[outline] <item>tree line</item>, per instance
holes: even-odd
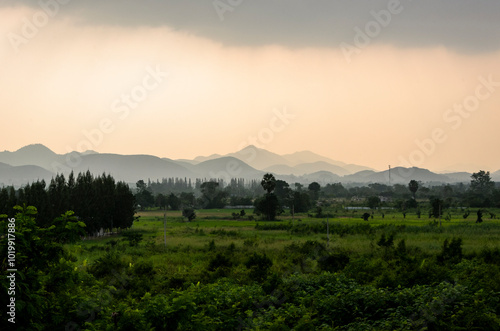
[[[420,216],[422,202],[428,202],[431,208],[429,214],[439,218],[445,208],[456,207],[488,208],[493,207],[500,208],[500,187],[496,187],[490,176],[489,172],[480,171],[471,175],[471,181],[469,185],[463,183],[426,186],[422,183],[411,179],[407,185],[398,184],[390,185],[374,183],[363,186],[345,186],[341,183],[333,183],[322,186],[315,181],[306,186],[299,183],[289,184],[285,181],[276,178],[271,174],[265,174],[258,188],[255,181],[251,181],[250,186],[242,179],[233,179],[226,187],[223,180],[196,181],[196,187],[191,187],[189,191],[175,193],[171,191],[165,194],[161,193],[154,194],[155,183],[138,181],[136,185],[136,199],[142,208],[153,207],[176,210],[184,210],[222,208],[226,206],[254,206],[256,214],[268,220],[273,220],[287,208],[291,214],[308,212],[312,209],[327,207],[333,204],[345,206],[351,205],[368,207],[373,210],[383,206],[392,207],[405,213],[409,210],[413,210]]]
[[[135,197],[127,184],[120,181],[116,182],[112,176],[104,173],[99,176],[94,176],[88,171],[75,176],[72,171],[67,178],[61,174],[56,175],[48,184],[43,180],[34,182],[16,190],[12,187],[3,187],[0,191],[0,214],[12,215],[14,206],[32,205],[37,207],[37,222],[40,227],[50,227],[54,219],[69,211],[73,211],[79,220],[86,225],[85,229],[88,234],[92,234],[102,229],[108,231],[117,228],[125,229],[131,227],[134,219],[135,207]]]

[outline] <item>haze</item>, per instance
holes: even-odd
[[[477,171],[479,166],[491,171],[500,169],[498,146],[500,139],[500,5],[493,1],[444,1],[440,3],[401,1],[385,27],[369,12],[387,10],[391,1],[354,2],[298,1],[244,1],[219,16],[211,1],[143,2],[116,1],[58,3],[59,9],[27,39],[23,34],[23,26],[43,10],[39,4],[26,1],[5,1],[0,4],[0,107],[1,111],[0,150],[15,150],[28,144],[41,143],[61,154],[69,151],[91,149],[101,153],[150,154],[173,159],[191,159],[199,155],[232,153],[251,143],[278,154],[307,150],[344,162],[367,165],[376,169],[386,169],[388,165],[417,166],[437,170],[458,170]],[[380,29],[363,47],[356,46],[356,27],[364,30],[368,22],[376,22]],[[134,92],[147,92],[128,105],[122,98]],[[346,52],[345,44],[355,46],[357,52]],[[13,39],[14,34],[25,39]]]

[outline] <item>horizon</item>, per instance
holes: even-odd
[[[58,155],[64,155],[68,153],[75,152],[83,154],[90,152],[100,154],[107,154],[129,156],[138,156],[143,155],[156,157],[161,159],[166,158],[175,161],[194,161],[198,158],[203,158],[207,160],[197,161],[199,163],[207,161],[212,157],[217,156],[215,158],[234,157],[228,154],[236,154],[248,148],[254,148],[258,151],[261,150],[282,156],[292,155],[302,153],[312,153],[318,156],[326,158],[332,161],[345,163],[347,165],[356,165],[369,168],[375,172],[384,172],[390,169],[389,168],[381,169],[374,168],[364,164],[357,164],[346,162],[343,160],[333,159],[310,150],[306,150],[296,151],[291,153],[281,154],[251,145],[246,146],[239,150],[224,154],[216,153],[211,153],[202,155],[198,155],[189,159],[178,159],[165,156],[150,154],[138,153],[140,154],[126,154],[107,152],[102,153],[97,151],[89,150],[83,152],[73,151],[65,153],[59,153],[48,146],[41,143],[33,143],[11,151],[7,150],[1,152],[16,152],[27,147],[42,146],[45,148]],[[395,166],[389,167],[393,170],[400,167],[403,168],[415,168],[427,170],[437,174],[458,173],[462,172],[473,173],[483,170],[491,173],[500,172],[500,168],[496,169],[489,169],[485,167],[470,165],[465,165],[457,164],[456,167],[464,166],[469,168],[467,169],[458,169],[454,170],[450,165],[450,169],[441,169],[443,170],[429,168],[412,166],[413,167]],[[298,164],[310,163],[314,163],[319,161],[313,162],[304,162]],[[244,160],[240,160],[247,164],[249,163]],[[326,161],[326,162],[331,164],[330,162]]]
[[[5,64],[0,80],[3,128],[0,132],[0,150],[16,150],[37,141],[59,154],[84,150],[125,155],[145,154],[174,159],[193,159],[209,152],[223,155],[236,152],[250,144],[282,156],[305,150],[346,163],[363,165],[381,171],[390,167],[416,167],[441,171],[456,167],[490,169],[491,173],[500,169],[500,154],[498,150],[500,114],[500,3],[493,1],[474,3],[464,0],[416,3],[408,0],[330,2],[312,1],[306,5],[298,0],[267,2],[262,0],[233,2],[225,7],[214,7],[214,3],[191,0],[142,3],[116,0],[88,2],[7,0],[0,4],[1,27],[0,60]]]

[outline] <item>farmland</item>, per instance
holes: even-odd
[[[195,221],[187,222],[178,211],[151,210],[140,212],[131,229],[116,235],[86,240],[66,246],[68,252],[74,256],[77,271],[90,277],[93,285],[89,298],[79,303],[93,308],[97,314],[77,317],[73,322],[90,330],[112,329],[114,321],[120,329],[152,328],[170,330],[268,329],[272,330],[393,329],[499,329],[500,259],[500,220],[486,218],[482,224],[476,224],[473,218],[463,219],[461,210],[451,211],[451,219],[440,221],[411,214],[404,217],[395,211],[386,211],[383,219],[378,213],[366,222],[356,212],[337,209],[335,218],[315,218],[308,214],[290,215],[286,213],[274,222],[254,221],[251,210],[245,210],[245,216],[234,219],[235,210],[215,210],[198,210]],[[102,305],[93,296],[101,297]],[[113,321],[113,311],[118,313]]]

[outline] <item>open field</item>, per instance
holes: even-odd
[[[196,220],[186,222],[179,211],[141,211],[131,229],[103,237],[83,240],[67,245],[46,265],[44,274],[35,271],[31,265],[35,259],[25,259],[19,254],[19,265],[25,265],[25,279],[19,279],[19,287],[23,289],[36,278],[41,285],[34,296],[40,302],[43,293],[47,311],[57,310],[57,314],[48,314],[38,317],[44,324],[84,330],[291,330],[499,330],[500,324],[500,220],[484,218],[484,223],[476,224],[473,216],[465,220],[458,211],[440,225],[438,221],[409,214],[404,219],[400,213],[387,211],[384,218],[377,214],[368,221],[361,220],[358,212],[340,213],[334,210],[324,211],[339,216],[326,219],[302,215],[283,215],[279,221],[269,222],[250,220],[253,211],[247,210],[239,220],[236,214],[240,210],[198,210]],[[19,250],[37,257],[40,253],[38,247],[16,246]],[[46,250],[57,247],[49,240],[42,243]],[[25,216],[16,216],[18,224],[29,224]],[[27,237],[32,233],[19,227]],[[48,261],[49,255],[39,261]]]
[[[254,250],[268,253],[277,252],[294,243],[303,243],[307,241],[316,241],[323,244],[331,251],[342,250],[355,255],[370,254],[381,249],[376,244],[382,234],[389,235],[393,234],[395,242],[404,240],[407,246],[431,255],[439,253],[445,240],[453,238],[461,238],[464,255],[477,253],[484,248],[494,249],[500,247],[500,219],[486,219],[482,224],[476,224],[472,215],[465,221],[458,212],[450,221],[442,220],[441,225],[435,220],[408,214],[404,219],[400,213],[386,212],[385,219],[378,215],[368,221],[352,215],[350,211],[338,218],[328,218],[330,232],[328,237],[326,229],[326,219],[313,218],[306,215],[282,216],[279,221],[271,222],[248,220],[248,215],[252,215],[252,210],[246,210],[246,216],[238,220],[234,220],[231,214],[240,210],[222,209],[219,210],[199,210],[194,221],[188,222],[183,218],[180,211],[143,211],[138,213],[139,219],[129,231],[137,232],[143,235],[141,246],[155,247],[160,253],[153,258],[158,263],[175,253],[181,251],[204,250],[212,240],[217,246],[224,247],[231,245],[241,249],[250,247]],[[116,241],[118,236],[108,236],[102,238],[86,240],[79,243],[75,251],[81,251],[78,247],[93,248],[85,253],[77,254],[80,260],[89,262],[100,256],[98,246],[105,247],[107,243]],[[324,231],[317,233],[307,227],[323,227]],[[166,215],[166,245],[164,234],[164,221]],[[182,260],[181,265],[191,264],[191,260]],[[274,227],[289,227],[289,229],[274,229]]]

